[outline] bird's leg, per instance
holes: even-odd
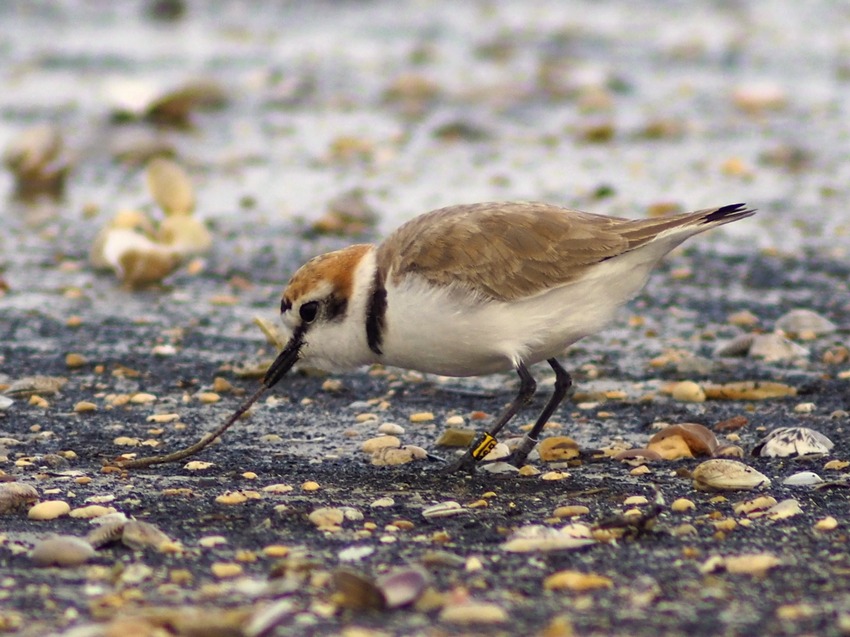
[[[572,386],[572,380],[570,375],[558,362],[554,357],[546,360],[555,372],[554,392],[545,406],[531,430],[526,433],[519,444],[512,453],[509,462],[517,467],[521,467],[529,454],[537,444],[539,435],[546,423],[563,400]]]
[[[520,387],[517,395],[487,432],[481,434],[475,438],[465,453],[457,460],[445,468],[444,472],[453,473],[462,470],[473,472],[477,462],[487,455],[497,442],[496,437],[508,422],[515,416],[518,411],[530,401],[536,389],[536,383],[524,364],[520,362],[515,368],[520,378]]]

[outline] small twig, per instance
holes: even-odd
[[[253,395],[230,416],[226,422],[217,429],[206,435],[193,445],[169,454],[161,456],[153,456],[132,460],[109,463],[122,469],[132,469],[143,468],[158,464],[170,463],[182,460],[199,452],[212,443],[215,439],[219,437],[239,419],[260,397],[268,388],[264,383]]]

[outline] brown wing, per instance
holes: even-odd
[[[634,221],[585,213],[546,204],[520,202],[516,203],[488,203],[452,206],[431,212],[416,218],[397,229],[379,248],[378,261],[383,271],[396,282],[407,275],[416,274],[439,285],[455,284],[475,290],[487,297],[500,300],[512,300],[534,295],[554,285],[564,284],[579,278],[589,266],[622,253],[635,245],[621,232]],[[644,244],[650,238],[638,240]]]

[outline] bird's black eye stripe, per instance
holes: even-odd
[[[280,310],[281,314],[285,313],[290,310],[292,306],[291,301],[290,301],[285,297],[283,297],[281,301],[280,308]]]
[[[312,301],[303,304],[300,309],[299,312],[301,318],[304,323],[310,323],[315,320],[318,312],[319,303],[316,301]]]

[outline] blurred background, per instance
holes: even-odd
[[[40,282],[12,271],[56,264],[65,285],[92,286],[91,267],[114,271],[123,283],[142,286],[212,268],[225,278],[239,272],[282,285],[297,260],[326,247],[296,241],[301,237],[345,243],[360,236],[378,237],[416,214],[448,204],[486,200],[535,199],[607,214],[641,217],[744,201],[761,209],[758,217],[700,238],[722,253],[768,250],[791,255],[847,259],[850,246],[850,6],[843,3],[639,0],[623,2],[541,0],[534,2],[407,0],[276,2],[161,0],[133,1],[55,0],[1,3],[0,16],[0,146],[5,150],[0,185],[3,231],[0,235],[0,273],[7,286],[36,290]],[[129,249],[156,253],[162,271],[132,279]],[[194,216],[185,239],[163,223],[172,214]],[[116,226],[145,237],[105,238]],[[153,158],[169,158],[157,171],[148,167]],[[176,189],[186,201],[168,203]]]

